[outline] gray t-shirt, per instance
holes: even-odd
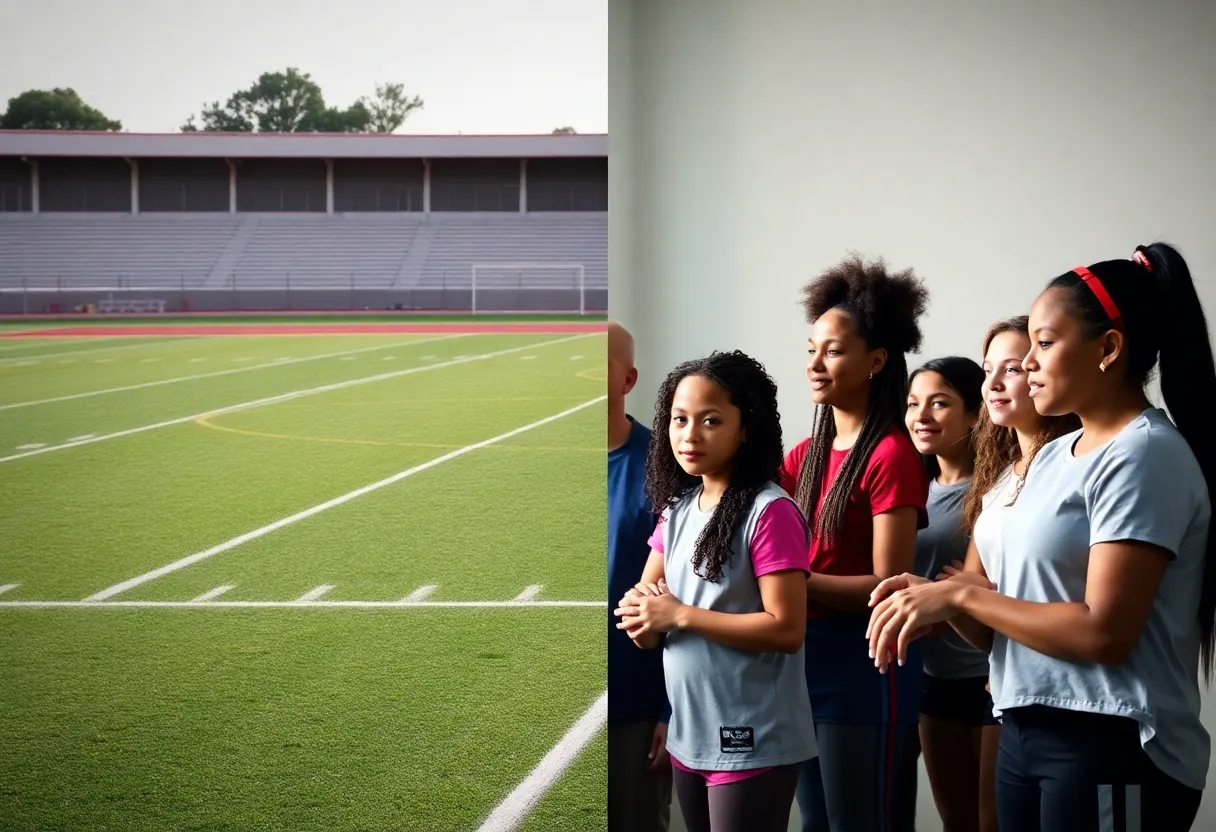
[[[689,631],[669,631],[664,643],[664,673],[672,709],[667,746],[673,757],[689,768],[714,771],[732,771],[800,763],[818,755],[814,726],[804,671],[804,647],[795,653],[755,652],[732,648]],[[680,502],[664,511],[661,530],[666,581],[673,595],[684,603],[721,612],[736,614],[762,612],[763,605],[752,560],[759,520],[772,502],[786,500],[795,524],[793,536],[783,535],[779,557],[766,557],[770,565],[777,559],[806,569],[809,545],[805,523],[787,494],[774,484],[760,492],[735,537],[734,553],[717,583],[696,575],[692,563],[696,541],[714,513],[699,508],[700,487],[693,488]]]
[[[1141,745],[1162,772],[1191,788],[1204,789],[1209,764],[1210,736],[1199,720],[1200,700],[1198,677],[1200,630],[1197,618],[1211,508],[1205,479],[1187,442],[1161,409],[1145,410],[1108,443],[1077,458],[1071,451],[1081,432],[1071,433],[1046,445],[1031,466],[1022,493],[1008,515],[996,581],[1002,593],[1033,602],[1084,602],[1091,546],[1105,542],[1138,541],[1157,545],[1172,553],[1146,624],[1129,658],[1116,667],[1051,658],[996,633],[991,656],[991,687],[996,715],[1007,709],[1037,704],[1066,709],[1129,717],[1139,724]]]
[[[962,529],[963,502],[971,484],[970,478],[951,485],[942,485],[935,479],[930,481],[927,504],[928,526],[918,532],[915,559],[915,573],[932,581],[945,566],[956,560],[964,560],[968,541]],[[950,679],[964,679],[988,676],[988,655],[974,648],[954,631],[923,640],[924,672],[937,678]]]

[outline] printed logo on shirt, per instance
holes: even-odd
[[[750,753],[754,751],[754,730],[750,727],[720,727],[720,747],[722,753]]]

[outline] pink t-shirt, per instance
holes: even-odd
[[[799,509],[791,500],[777,499],[765,508],[757,522],[751,541],[750,552],[753,571],[756,577],[784,570],[797,570],[807,573],[806,542],[807,538],[805,524]],[[740,781],[769,771],[772,767],[727,771],[713,771],[692,769],[671,755],[672,766],[681,770],[703,776],[708,786],[718,786]],[[653,550],[663,554],[663,521],[661,517],[648,542]]]

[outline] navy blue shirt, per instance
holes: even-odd
[[[648,541],[658,519],[651,512],[644,490],[645,470],[651,431],[630,417],[631,431],[624,445],[608,452],[608,599],[609,607],[608,664],[609,722],[668,720],[670,714],[663,672],[662,649],[642,650],[621,630],[616,627],[620,620],[611,613],[625,593],[640,580],[650,552]]]

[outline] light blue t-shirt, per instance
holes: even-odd
[[[1018,706],[1038,705],[1128,717],[1138,721],[1143,749],[1162,772],[1191,788],[1204,789],[1209,762],[1211,737],[1200,722],[1199,658],[1200,630],[1197,618],[1211,508],[1206,482],[1190,447],[1162,409],[1145,410],[1108,443],[1077,458],[1072,450],[1081,432],[1073,432],[1046,445],[1035,458],[1018,501],[1010,510],[1003,532],[1003,553],[994,579],[1003,594],[1032,602],[1084,602],[1091,546],[1105,542],[1138,541],[1157,545],[1172,553],[1147,622],[1129,658],[1116,667],[1051,658],[996,633],[991,654],[991,687],[995,714]]]

